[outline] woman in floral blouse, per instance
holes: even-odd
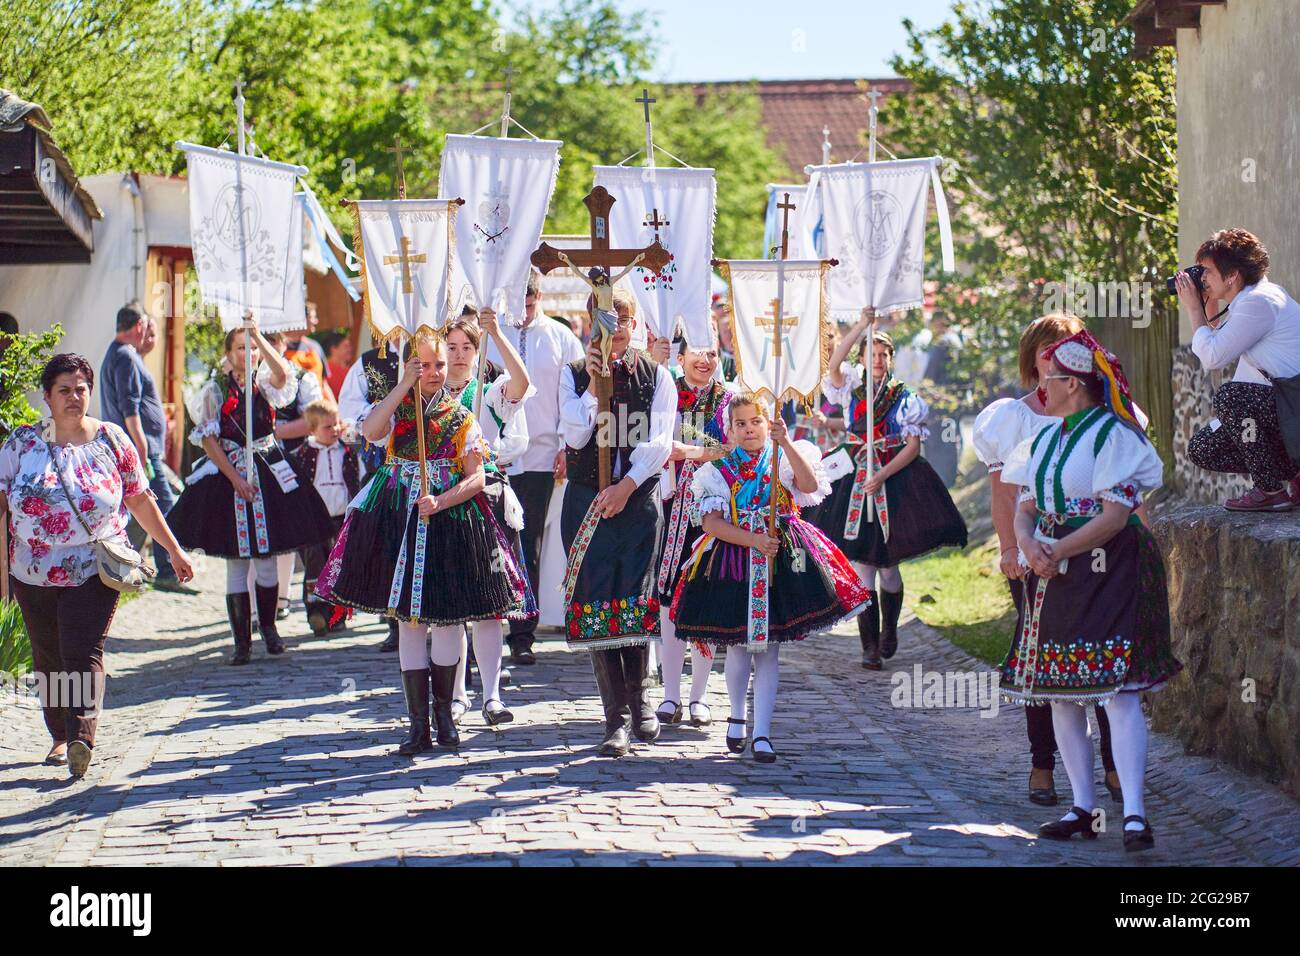
[[[95,376],[86,358],[58,353],[45,365],[40,382],[52,417],[14,430],[0,449],[0,511],[8,509],[10,539],[9,570],[13,592],[20,607],[33,650],[34,669],[41,691],[44,720],[54,742],[45,763],[69,766],[72,776],[82,778],[90,762],[104,686],[103,648],[119,594],[99,580],[93,542],[113,538],[125,543],[128,513],[168,552],[181,583],[193,577],[193,568],[157,506],[132,441],[119,426],[86,416]]]

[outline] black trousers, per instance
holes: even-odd
[[[33,652],[33,673],[42,684],[42,706],[45,723],[54,743],[80,741],[93,748],[99,713],[103,706],[105,640],[117,605],[118,593],[104,585],[96,575],[78,587],[35,586],[10,577],[11,590],[20,608]]]
[[[1277,413],[1273,387],[1269,385],[1234,381],[1223,384],[1215,395],[1213,406],[1221,427],[1213,430],[1207,425],[1196,432],[1188,444],[1188,458],[1198,467],[1210,471],[1250,475],[1255,486],[1262,491],[1276,491],[1300,472],[1300,463],[1290,458],[1283,442]]]
[[[526,575],[539,604],[541,604],[540,585],[540,564],[543,535],[548,507],[555,482],[553,472],[525,472],[510,477],[510,484],[521,504],[524,514],[524,526],[521,532],[521,542],[524,553]],[[513,652],[531,649],[534,642],[537,618],[525,621],[510,621],[508,642]]]

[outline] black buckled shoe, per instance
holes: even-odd
[[[1055,840],[1067,840],[1077,833],[1086,840],[1096,839],[1098,834],[1093,828],[1093,817],[1091,811],[1084,810],[1076,806],[1072,806],[1069,812],[1075,813],[1077,819],[1073,821],[1057,820],[1041,825],[1039,829],[1039,837]]]
[[[426,670],[402,671],[402,682],[408,710],[409,725],[408,736],[398,747],[397,754],[404,756],[412,756],[416,754],[433,750],[433,745],[430,732],[430,716],[429,693],[430,671]]]
[[[235,648],[234,654],[227,660],[227,664],[236,666],[248,664],[250,660],[251,644],[251,596],[246,592],[234,594],[226,594],[226,602],[228,615]]]
[[[738,754],[743,753],[748,745],[748,736],[747,733],[739,737],[734,737],[729,734],[725,737],[727,746],[730,752]],[[747,722],[743,719],[739,719],[728,716],[727,721],[728,725],[745,727]]]
[[[439,746],[455,749],[459,746],[460,739],[452,711],[452,704],[456,688],[456,679],[457,664],[450,665],[433,665],[431,669],[432,694],[433,698],[433,721],[436,726],[436,741]]]
[[[492,727],[513,722],[515,716],[500,700],[492,699],[484,702],[482,715],[486,723]],[[497,705],[495,709],[491,708],[493,704]]]
[[[285,647],[276,627],[278,600],[278,585],[265,586],[255,585],[258,614],[258,628],[269,655],[278,655],[285,653]]]
[[[857,616],[860,639],[863,652],[861,666],[865,669],[877,671],[882,669],[882,664],[879,645],[880,631],[879,608],[874,593],[871,604]]]
[[[1144,817],[1137,815],[1132,815],[1124,817],[1123,844],[1126,852],[1133,852],[1151,849],[1154,845],[1154,833],[1148,821]],[[1127,830],[1127,824],[1132,821],[1140,822],[1144,827],[1140,830]]]
[[[655,714],[661,725],[674,725],[682,722],[683,711],[681,703],[665,699],[659,706]]]
[[[757,746],[760,741],[764,742],[771,748],[771,740],[765,736],[754,737],[751,747],[753,757],[756,762],[768,764],[775,762],[777,758],[774,749],[764,750],[757,749]]]
[[[903,589],[896,592],[878,591],[882,617],[882,625],[880,643],[880,655],[885,659],[891,659],[896,652],[898,644],[897,627],[903,604]]]

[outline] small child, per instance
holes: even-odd
[[[727,733],[727,748],[738,754],[746,748],[746,700],[752,663],[754,674],[754,759],[767,764],[777,759],[769,737],[778,679],[778,648],[781,643],[798,640],[856,614],[871,603],[871,597],[840,550],[820,531],[799,516],[799,507],[817,505],[830,490],[818,447],[807,441],[791,442],[784,421],[770,419],[765,406],[751,396],[733,398],[728,409],[728,437],[736,448],[719,460],[698,466],[691,485],[703,532],[682,570],[670,611],[679,640],[726,647],[725,675],[731,707]],[[777,538],[768,536],[767,519],[774,484],[777,513]],[[780,447],[779,482],[772,482],[773,447]]]
[[[289,454],[301,480],[311,482],[325,504],[334,525],[334,534],[329,540],[303,548],[301,554],[305,570],[303,598],[312,632],[318,637],[343,627],[351,613],[349,609],[331,604],[315,597],[316,580],[335,542],[349,503],[358,492],[361,482],[361,466],[357,451],[338,440],[342,429],[337,405],[332,400],[321,398],[308,403],[303,413],[308,425],[308,438]]]

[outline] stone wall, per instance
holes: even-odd
[[[1300,512],[1267,515],[1231,513],[1218,506],[1172,501],[1161,509],[1152,526],[1165,558],[1168,575],[1173,649],[1185,669],[1166,689],[1151,696],[1154,727],[1176,734],[1192,753],[1212,756],[1278,783],[1291,795],[1300,797]]]
[[[1214,392],[1222,381],[1231,380],[1231,370],[1207,373],[1188,346],[1174,348],[1172,367],[1173,385],[1173,449],[1175,468],[1171,481],[1167,482],[1178,496],[1195,502],[1218,503],[1249,490],[1250,480],[1245,476],[1208,472],[1192,464],[1187,457],[1187,447],[1195,432],[1209,423],[1214,416],[1212,402]]]

